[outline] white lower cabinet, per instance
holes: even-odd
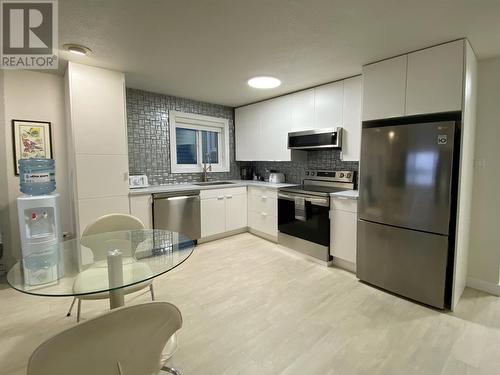
[[[201,236],[206,237],[222,233],[226,231],[226,223],[225,204],[224,197],[223,195],[219,197],[201,199]]]
[[[342,198],[332,198],[330,217],[331,232],[330,241],[330,253],[334,258],[334,262],[338,260],[339,265],[349,268],[351,271],[355,271],[357,238],[357,200]]]
[[[225,196],[225,203],[226,231],[236,230],[247,226],[247,194],[238,194],[234,195],[230,194]]]
[[[217,189],[203,190],[200,192],[201,206],[201,238],[222,234],[226,232],[247,227],[247,200],[246,187],[239,187],[237,188]]]
[[[250,185],[248,195],[248,225],[251,230],[254,230],[277,239],[278,232],[277,223],[278,223],[277,216],[277,193],[276,189],[271,189],[263,187],[251,186]]]
[[[130,196],[129,198],[130,210],[130,214],[141,220],[147,229],[153,229],[152,218],[152,195],[137,195],[135,196]]]

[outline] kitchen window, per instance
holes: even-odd
[[[229,172],[229,125],[227,119],[199,115],[174,111],[169,111],[170,129],[170,141],[171,169],[172,173],[185,173],[202,172],[204,163],[212,166],[211,171],[216,172]]]

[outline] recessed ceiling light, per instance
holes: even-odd
[[[278,79],[274,77],[268,76],[258,76],[250,79],[247,82],[249,86],[260,89],[268,89],[275,88],[281,85],[281,81]]]
[[[91,51],[89,48],[82,45],[74,44],[65,44],[64,43],[63,48],[72,53],[77,55],[81,55],[81,56],[89,54]]]

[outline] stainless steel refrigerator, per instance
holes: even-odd
[[[451,121],[399,124],[393,122],[386,126],[363,124],[360,166],[358,231],[357,238],[357,275],[360,280],[420,302],[440,308],[450,307],[452,283],[456,205],[456,193],[459,153],[459,121]]]

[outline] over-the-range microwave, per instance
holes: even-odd
[[[294,132],[288,133],[288,149],[296,149],[300,150],[329,148],[336,149],[341,149],[342,145],[342,130],[341,126],[336,128],[328,128]]]

